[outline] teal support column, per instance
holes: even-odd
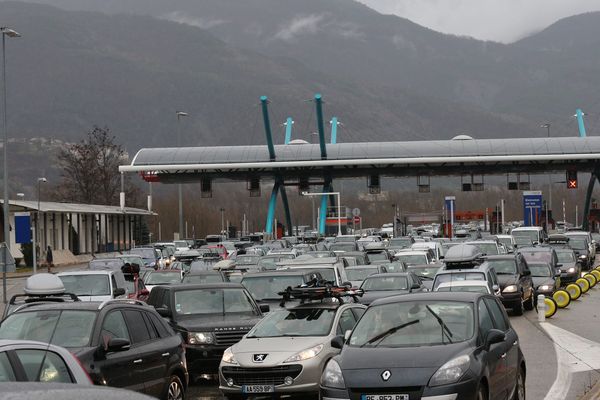
[[[286,191],[285,187],[282,183],[280,186],[280,193],[282,200],[283,205],[285,214],[286,222],[288,233],[288,235],[293,235],[293,229],[290,210]]]
[[[290,143],[292,135],[292,127],[294,123],[293,119],[290,117],[288,117],[285,123],[286,128],[285,133],[285,139],[284,144],[286,144],[286,145]]]
[[[275,160],[275,152],[273,142],[271,129],[268,111],[268,100],[267,96],[261,96],[260,98],[262,109],[263,118],[264,124],[269,155],[271,161]]]
[[[319,211],[319,234],[321,235],[325,235],[326,228],[327,206],[327,195],[323,195],[322,197],[321,195],[321,203]],[[323,193],[325,193],[329,192],[329,186],[330,185],[326,184],[323,187]]]
[[[333,117],[331,121],[331,144],[336,144],[337,142],[337,132],[338,122],[337,117]]]
[[[277,195],[280,187],[280,182],[276,181],[273,187],[269,203],[265,232],[268,234],[273,234],[273,226],[277,199]]]
[[[579,136],[582,137],[586,137],[586,132],[584,122],[584,117],[583,119],[584,114],[581,109],[577,109],[576,112],[576,117],[578,122],[579,132]]]
[[[317,125],[321,155],[321,159],[327,159],[324,128],[323,120],[322,103],[322,98],[321,94],[316,93],[314,99],[315,99],[316,107]]]
[[[600,176],[598,176],[598,171],[595,170],[591,175],[586,194],[584,209],[582,225],[583,230],[587,231],[589,227],[589,213],[591,204],[591,200],[594,187],[596,179],[600,179]],[[576,225],[578,221],[575,221]]]

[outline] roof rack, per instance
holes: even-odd
[[[351,297],[356,302],[358,297],[363,295],[363,290],[346,286],[334,286],[331,282],[323,280],[315,280],[307,284],[298,286],[293,288],[289,287],[283,291],[278,293],[283,298],[279,306],[284,307],[286,302],[288,302],[294,299],[300,300],[300,304],[303,304],[307,301],[318,300],[322,301],[326,299],[336,299],[340,304],[344,304],[343,297]]]
[[[98,310],[100,310],[106,306],[115,303],[122,303],[138,305],[147,306],[147,303],[144,302],[139,300],[133,299],[126,299],[122,298],[124,299],[111,299],[104,301],[98,306]]]
[[[43,304],[56,303],[63,303],[69,301],[78,302],[82,301],[74,294],[70,293],[63,293],[59,294],[43,295],[21,294],[17,294],[12,296],[8,304],[4,313],[4,317],[10,314],[32,306]],[[19,303],[15,302],[20,298],[25,298]],[[11,310],[11,306],[16,307]]]

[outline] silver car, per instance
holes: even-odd
[[[304,304],[292,308],[273,311],[257,324],[240,342],[225,350],[219,369],[220,389],[228,399],[239,399],[254,395],[295,395],[304,398],[318,397],[320,378],[326,362],[341,351],[330,346],[334,337],[344,335],[351,330],[367,307],[356,303],[341,303],[337,301],[324,301]]]

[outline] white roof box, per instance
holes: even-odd
[[[50,295],[61,294],[65,292],[65,288],[60,278],[55,275],[47,273],[41,273],[30,276],[27,280],[25,287],[24,292],[29,295]]]
[[[465,263],[474,262],[482,257],[482,254],[479,248],[473,245],[465,244],[461,244],[452,247],[447,251],[444,258],[444,262],[447,264],[454,263]]]

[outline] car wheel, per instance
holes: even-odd
[[[184,400],[185,397],[183,385],[180,379],[177,375],[172,375],[170,378],[164,394],[162,398],[166,400]]]
[[[514,314],[518,316],[523,315],[523,302],[522,298],[516,302],[515,303],[513,307],[512,307]]]
[[[522,368],[519,368],[518,371],[516,383],[515,391],[513,399],[516,400],[525,400],[526,398],[526,394],[525,381],[523,372]]]
[[[530,295],[528,300],[525,302],[524,306],[525,310],[530,311],[534,309],[535,301],[533,291],[532,291]]]
[[[488,399],[488,395],[486,386],[484,384],[480,383],[477,394],[477,400],[486,400]]]

